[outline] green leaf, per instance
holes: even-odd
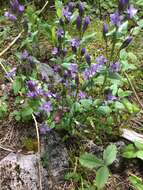
[[[123,152],[122,156],[126,158],[136,158],[136,152],[132,151],[126,151],[128,152]]]
[[[89,153],[84,153],[86,154],[81,155],[79,159],[79,161],[81,165],[90,169],[96,168],[102,166],[103,165],[103,161],[97,158],[96,156]]]
[[[136,153],[136,157],[142,160],[143,160],[143,151],[139,151]]]
[[[143,181],[138,177],[134,175],[131,175],[129,178],[129,180],[135,188],[137,190],[143,190]]]
[[[105,166],[104,166],[99,169],[98,170],[96,174],[96,184],[99,190],[103,188],[106,184],[108,180],[109,175],[109,171],[107,167]]]
[[[93,102],[92,100],[88,99],[83,99],[81,100],[80,101],[81,105],[86,109],[88,109],[92,106]]]
[[[31,116],[33,112],[33,109],[30,107],[26,107],[22,109],[21,114],[23,118],[28,117],[26,116]]]
[[[18,78],[16,78],[13,83],[13,88],[15,96],[17,93],[18,95],[18,93],[22,87],[21,80]]]
[[[111,145],[107,146],[108,147],[104,150],[103,155],[103,159],[105,163],[107,166],[112,164],[116,158],[117,152],[117,147],[114,145]]]
[[[112,111],[112,109],[108,106],[100,106],[98,109],[99,112],[104,115],[104,114],[109,115]]]
[[[83,38],[81,42],[81,44],[86,43],[88,40],[88,43],[90,39],[91,40],[95,39],[96,36],[96,32],[92,32],[94,33],[89,34],[84,37]]]
[[[134,143],[136,147],[140,150],[143,150],[143,143],[139,142],[140,141],[135,141]]]

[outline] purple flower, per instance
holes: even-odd
[[[39,108],[39,110],[43,111],[47,113],[51,113],[50,112],[52,109],[51,102],[44,102]]]
[[[72,12],[75,6],[75,3],[73,2],[69,2],[68,5],[69,11]]]
[[[76,20],[76,25],[78,30],[80,30],[81,29],[82,21],[81,17],[79,15]]]
[[[54,47],[54,49],[52,51],[52,55],[58,55],[59,51],[58,48]]]
[[[132,42],[133,38],[134,37],[128,37],[128,39],[127,37],[121,46],[120,49],[124,49],[125,48]]]
[[[77,64],[71,63],[69,69],[71,72],[72,73],[76,73],[78,71],[78,67]]]
[[[33,57],[31,56],[30,55],[27,59],[30,64],[33,65],[34,63]]]
[[[59,28],[57,30],[57,34],[58,40],[61,40],[63,38],[64,34],[64,33],[63,29]]]
[[[119,0],[119,7],[118,5],[119,11],[123,11],[126,6],[129,2],[129,0]]]
[[[30,91],[35,91],[36,89],[36,85],[35,81],[31,80],[27,81],[26,83]]]
[[[53,98],[51,97],[55,98],[57,96],[51,92],[44,92],[43,95],[48,98]]]
[[[81,56],[83,56],[86,52],[86,48],[82,48],[81,51]]]
[[[6,73],[6,77],[9,78],[14,77],[16,73],[16,67],[14,67],[14,68],[10,70],[10,71]]]
[[[102,55],[100,57],[99,55],[96,59],[97,64],[99,65],[103,65],[107,63],[107,59]]]
[[[64,57],[67,53],[67,48],[65,48],[62,50],[63,55]]]
[[[40,126],[40,133],[41,135],[45,135],[52,130],[47,126],[47,124],[46,123],[42,123]]]
[[[80,1],[78,5],[79,12],[80,16],[83,16],[84,12],[84,6],[82,2]]]
[[[63,9],[62,14],[66,19],[69,23],[70,22],[72,13],[69,11],[69,7],[65,6]]]
[[[17,9],[19,5],[19,4],[18,0],[11,0],[10,3],[11,7],[14,11],[17,10]]]
[[[89,54],[87,52],[85,55],[85,59],[88,64],[92,63],[91,62],[91,58]]]
[[[17,19],[17,17],[11,13],[9,12],[5,12],[4,16],[7,18],[12,21],[16,21]]]
[[[127,9],[127,14],[130,19],[134,17],[136,15],[137,11],[137,9],[135,9],[133,5],[129,5],[131,6]]]
[[[108,32],[107,24],[105,22],[103,25],[103,35],[104,39],[106,39],[106,35]]]
[[[115,62],[110,65],[110,68],[113,73],[114,72],[118,72],[120,69],[120,62],[118,61]]]
[[[19,4],[18,0],[12,0],[11,2],[10,0],[10,4],[13,11],[18,11],[16,12],[23,13],[24,11],[24,6]]]
[[[107,101],[110,101],[108,102],[113,101],[117,100],[117,97],[113,95],[111,94],[113,93],[108,93],[107,97]]]
[[[71,45],[73,52],[76,52],[78,47],[80,43],[80,40],[78,39],[72,39],[71,41]]]
[[[111,24],[113,25],[118,26],[120,25],[122,20],[123,20],[123,16],[120,15],[119,12],[116,12],[110,15]]]
[[[78,95],[80,99],[82,99],[86,98],[86,93],[81,91],[80,90]]]
[[[27,59],[29,55],[27,50],[24,50],[21,55],[21,60],[23,61],[27,60]]]
[[[83,32],[85,32],[90,23],[90,18],[88,17],[86,17],[83,22]]]
[[[19,13],[23,13],[24,11],[24,6],[23,5],[19,5],[18,9]]]

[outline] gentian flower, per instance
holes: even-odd
[[[83,32],[85,32],[90,23],[90,18],[88,17],[86,17],[83,22]]]
[[[135,9],[133,5],[129,5],[131,6],[127,9],[127,14],[130,19],[134,17],[136,15],[137,11],[137,9]]]
[[[132,42],[133,38],[134,37],[128,37],[128,39],[127,37],[121,46],[120,49],[124,49],[125,48]]]
[[[71,63],[69,67],[69,69],[71,72],[72,73],[76,73],[78,71],[78,67],[77,64]]]
[[[115,62],[110,65],[110,68],[113,73],[114,72],[118,72],[120,69],[120,62],[118,61]]]
[[[39,108],[39,110],[44,111],[46,113],[50,113],[50,112],[52,109],[51,102],[44,102]]]
[[[71,42],[71,46],[74,53],[76,53],[78,47],[80,43],[80,40],[78,39],[72,39]]]
[[[81,17],[79,15],[76,20],[76,25],[78,30],[80,30],[81,29],[82,21]]]
[[[111,102],[117,100],[117,97],[113,95],[111,94],[113,93],[108,93],[107,97],[107,101],[110,101],[108,102],[112,101]]]
[[[31,80],[30,80],[26,82],[27,85],[29,90],[27,94],[28,97],[35,98],[39,96],[43,95],[43,89],[39,88],[36,83],[35,81]]]
[[[14,68],[10,70],[10,71],[6,73],[6,77],[9,78],[14,77],[16,73],[16,67],[14,67]]]
[[[84,12],[84,6],[82,2],[79,2],[78,7],[80,16],[83,16]]]
[[[17,11],[19,13],[23,13],[24,11],[24,6],[20,4],[19,4],[18,0],[14,0],[10,1],[10,4],[13,11]]]
[[[120,15],[119,12],[116,12],[110,15],[111,24],[113,25],[118,26],[120,25],[122,20],[123,20],[123,16]]]
[[[92,63],[91,62],[91,58],[89,54],[87,52],[85,55],[85,59],[88,64]]]
[[[17,17],[11,13],[7,11],[8,12],[5,12],[4,16],[7,18],[12,21],[16,21],[17,19]]]
[[[119,6],[118,7],[119,11],[123,11],[126,6],[129,2],[129,0],[119,0]]]
[[[46,123],[42,123],[40,126],[40,133],[41,135],[45,135],[52,130],[47,126],[47,124]]]
[[[69,23],[70,22],[72,13],[69,11],[69,7],[65,6],[63,9],[62,14],[66,19]]]
[[[21,55],[21,60],[23,61],[27,60],[27,59],[29,55],[27,50],[24,50]]]
[[[81,56],[83,56],[86,52],[86,48],[82,48],[81,51]]]
[[[59,28],[57,30],[57,34],[58,40],[61,40],[63,38],[64,34],[64,33],[63,29]]]
[[[103,25],[103,35],[104,39],[106,39],[106,35],[108,32],[107,24],[105,22]]]
[[[81,91],[79,91],[78,95],[80,99],[82,99],[86,98],[86,93]]]
[[[107,59],[102,55],[100,57],[99,55],[96,59],[97,64],[99,65],[103,65],[107,63]]]
[[[69,2],[68,5],[69,11],[72,12],[75,6],[75,3],[73,2]]]
[[[58,48],[54,47],[54,49],[52,51],[52,55],[53,55],[57,56],[59,53],[59,52]]]

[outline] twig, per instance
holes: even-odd
[[[136,99],[140,105],[143,110],[143,105],[135,89],[133,84],[128,75],[125,71],[124,73],[129,83],[136,98]]]
[[[9,152],[13,152],[13,150],[12,149],[6,148],[0,145],[0,149],[2,149]]]
[[[41,151],[40,146],[40,137],[39,133],[38,124],[34,115],[33,113],[32,116],[35,123],[37,138],[38,147],[38,151],[39,163],[38,161],[39,169],[39,180],[40,190],[42,190],[42,183],[41,172],[41,168],[40,155]]]
[[[48,5],[49,1],[47,1],[44,5],[40,11],[38,15],[39,15],[43,12],[47,5]]]
[[[0,57],[4,55],[16,42],[21,36],[24,31],[23,29],[18,35],[6,48],[0,53]]]

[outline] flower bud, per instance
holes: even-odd
[[[81,56],[83,56],[86,52],[86,48],[82,48],[81,51]]]
[[[125,40],[121,46],[120,49],[124,49],[125,48],[132,42],[133,38],[134,37],[129,37],[126,39]]]
[[[107,24],[105,22],[103,25],[103,35],[104,39],[106,39],[106,35],[108,32]]]
[[[80,30],[81,29],[82,21],[81,17],[79,15],[76,20],[76,25],[78,30]]]
[[[119,6],[118,7],[119,11],[123,11],[128,3],[129,3],[129,0],[119,0]]]
[[[82,2],[79,2],[78,7],[80,16],[83,16],[84,12],[84,6]]]
[[[84,19],[83,26],[83,32],[85,32],[87,28],[90,23],[90,19],[91,18],[87,17]]]
[[[91,62],[91,58],[89,54],[87,52],[85,55],[85,59],[88,64],[92,63]]]

